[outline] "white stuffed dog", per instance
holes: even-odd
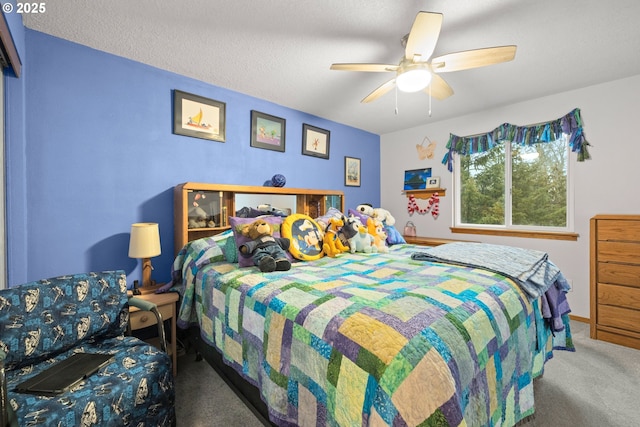
[[[381,208],[373,208],[371,204],[361,204],[356,207],[357,211],[363,214],[371,217],[383,223],[384,225],[391,226],[395,224],[395,219],[388,210]]]

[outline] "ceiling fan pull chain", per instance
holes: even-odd
[[[428,116],[431,117],[432,117],[432,101],[431,90],[431,86],[430,84],[428,93],[429,99],[429,103]]]
[[[397,117],[398,113],[398,90],[396,85],[395,90],[395,114]]]

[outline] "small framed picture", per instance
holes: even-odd
[[[439,188],[440,184],[440,177],[429,177],[431,178],[427,178],[426,184],[426,188],[428,189],[435,188]]]
[[[174,134],[212,140],[221,142],[225,142],[225,124],[226,104],[221,102],[177,90],[174,90],[174,115],[173,132]]]
[[[285,129],[286,123],[285,119],[252,110],[251,113],[251,133],[250,146],[253,147],[283,152],[285,151]]]
[[[426,187],[427,179],[431,177],[431,168],[421,168],[423,169],[406,170],[404,173],[404,190],[410,190],[425,189]]]
[[[354,186],[359,187],[361,184],[361,159],[352,157],[345,156],[345,186]]]
[[[302,154],[321,158],[325,159],[329,159],[330,135],[330,131],[318,128],[307,124],[303,124],[302,150]]]

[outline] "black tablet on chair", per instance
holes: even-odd
[[[113,359],[113,355],[108,354],[86,353],[76,353],[66,359],[51,366],[42,372],[31,378],[21,383],[16,387],[16,391],[23,393],[28,393],[42,395],[57,395],[62,393],[69,389],[99,370],[106,365]]]

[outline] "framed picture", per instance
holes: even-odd
[[[251,133],[250,146],[253,147],[283,152],[285,151],[285,119],[273,116],[253,110],[251,112]]]
[[[425,189],[426,185],[427,179],[431,177],[431,168],[421,168],[423,169],[406,170],[404,174],[404,190],[410,190]]]
[[[440,177],[429,177],[431,178],[427,178],[426,187],[427,188],[439,188],[440,184]]]
[[[174,114],[173,133],[175,134],[216,141],[225,142],[225,128],[226,104],[221,102],[177,90],[174,90]]]
[[[345,186],[354,186],[359,187],[361,184],[361,159],[352,157],[345,156]]]
[[[307,124],[303,124],[302,150],[302,154],[321,158],[325,159],[329,159],[330,135],[330,131],[318,128]]]

